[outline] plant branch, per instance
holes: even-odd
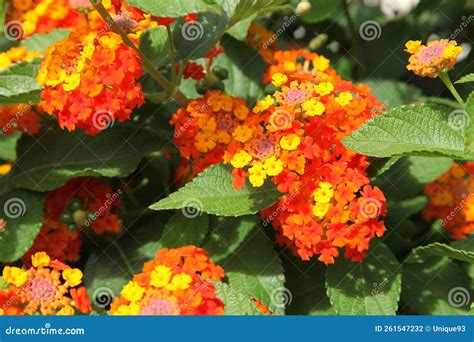
[[[164,88],[167,93],[183,106],[187,105],[189,101],[183,93],[178,89],[170,82],[159,72],[155,68],[152,63],[144,54],[140,49],[136,47],[134,43],[129,39],[126,33],[122,29],[114,20],[102,4],[102,0],[91,0],[91,3],[98,12],[100,16],[104,19],[111,29],[114,32],[120,35],[123,39],[124,43],[134,49],[139,55],[143,66],[150,75]]]
[[[452,94],[459,104],[460,104],[464,107],[465,104],[462,98],[457,91],[454,86],[447,72],[441,72],[440,74],[439,72],[439,77],[443,83],[444,83],[447,88]]]

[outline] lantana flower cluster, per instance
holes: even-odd
[[[386,213],[386,200],[381,190],[370,186],[366,171],[369,163],[366,157],[348,150],[340,143],[342,139],[369,119],[379,114],[383,107],[370,92],[370,88],[365,85],[356,86],[350,82],[343,81],[329,65],[329,59],[305,50],[275,51],[274,64],[270,66],[264,81],[271,82],[277,90],[258,102],[252,112],[239,101],[219,92],[211,92],[189,104],[186,110],[180,109],[171,121],[175,126],[175,142],[185,160],[177,175],[182,177],[187,172],[192,176],[211,164],[223,161],[233,167],[234,187],[238,189],[244,187],[247,178],[252,187],[260,187],[270,179],[284,195],[280,201],[262,212],[263,217],[276,229],[278,242],[289,247],[305,261],[316,254],[323,263],[330,264],[339,254],[339,248],[345,247],[345,256],[355,261],[362,260],[372,238],[383,234],[385,230],[384,223],[378,219]]]
[[[73,27],[78,24],[83,20],[83,14],[76,10],[75,3],[79,7],[87,1],[69,0],[11,0],[9,10],[7,14],[7,23],[21,23],[15,28],[13,27],[10,29],[15,30],[15,35],[19,38],[28,37],[35,33],[47,33],[56,28],[66,28]]]
[[[224,154],[229,147],[235,144],[240,140],[245,139],[248,132],[244,128],[251,124],[246,120],[250,119],[251,110],[247,106],[243,99],[227,95],[219,91],[209,91],[201,98],[191,101],[185,109],[181,108],[174,114],[171,123],[175,126],[174,143],[179,149],[183,160],[176,172],[176,178],[181,182],[188,181],[209,166],[221,162]]]
[[[60,1],[22,2],[17,0],[10,16],[17,19],[24,28],[26,37],[31,33],[43,33],[59,27],[72,28],[69,36],[49,47],[42,62],[37,80],[40,85],[44,86],[41,105],[46,113],[57,116],[60,127],[71,131],[77,128],[85,130],[87,134],[94,135],[111,126],[115,120],[121,122],[129,119],[132,110],[142,105],[144,101],[141,85],[137,82],[143,73],[141,63],[138,54],[133,48],[126,45],[118,34],[112,32],[110,27],[90,5],[87,1]],[[142,31],[158,24],[148,15],[122,1],[103,0],[102,4],[112,16],[115,22],[128,36],[132,42],[137,43]],[[15,9],[23,8],[25,14],[20,16]],[[48,20],[44,18],[51,18],[59,20]]]
[[[43,100],[42,105],[46,112],[56,115],[61,128],[66,128],[71,131],[77,127],[83,129],[89,134],[94,135],[111,126],[114,120],[122,122],[128,119],[133,109],[141,105],[144,101],[141,87],[136,81],[142,74],[141,64],[137,53],[131,48],[125,45],[118,34],[111,32],[98,36],[96,31],[95,32],[71,33],[69,37],[49,47],[45,54],[38,76],[38,82],[45,87],[41,95]]]
[[[457,42],[453,40],[442,39],[432,41],[424,45],[419,40],[415,41],[411,40],[406,43],[406,52],[410,53],[409,64],[406,68],[420,76],[434,78],[441,72],[446,72],[453,68],[459,55],[462,51],[461,47],[457,46]]]
[[[135,275],[132,280],[124,286],[119,297],[115,298],[110,309],[110,314],[117,315],[222,315],[224,311],[224,303],[217,296],[212,280],[220,281],[224,276],[223,268],[214,264],[209,258],[205,250],[190,245],[179,248],[169,249],[162,249],[156,254],[155,258],[145,264],[141,273]]]
[[[44,252],[38,252],[31,256],[31,261],[32,267],[27,269],[11,266],[5,266],[3,270],[3,278],[7,283],[9,287],[5,290],[0,290],[0,315],[65,315],[88,314],[92,309],[86,290],[83,286],[79,286],[82,282],[83,274],[79,269],[70,267],[56,260],[52,260],[49,255]]]
[[[41,57],[41,53],[27,50],[24,46],[17,46],[19,47],[14,47],[5,52],[0,53],[0,71],[8,68],[13,64],[24,61],[27,62],[32,61],[33,59]]]
[[[456,240],[466,238],[470,233],[474,232],[474,162],[467,162],[463,164],[454,163],[448,171],[432,182],[425,187],[425,193],[428,197],[428,202],[424,212],[424,217],[428,220],[441,219],[441,224],[450,234],[452,238]]]
[[[89,233],[98,234],[115,234],[121,232],[121,225],[119,214],[121,206],[120,189],[116,191],[109,185],[95,178],[79,177],[70,180],[62,187],[48,193],[45,202],[45,210],[42,228],[36,238],[33,245],[23,258],[24,263],[28,264],[31,256],[40,251],[44,251],[53,257],[63,262],[75,262],[79,260],[83,236],[86,229]]]

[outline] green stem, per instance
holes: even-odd
[[[459,103],[464,107],[465,104],[463,100],[455,88],[447,72],[440,72],[438,76],[457,101]]]
[[[189,101],[183,93],[170,82],[155,68],[151,62],[143,53],[140,49],[136,47],[133,43],[128,37],[126,33],[121,28],[114,20],[102,4],[102,0],[91,0],[90,2],[98,12],[101,17],[103,18],[113,31],[121,36],[125,44],[132,48],[139,54],[142,64],[144,68],[168,93],[172,97],[179,103],[183,106],[183,107],[187,105]]]
[[[345,16],[348,23],[348,25],[352,35],[352,40],[354,40],[358,39],[358,35],[353,21],[349,11],[349,7],[346,1],[343,1],[344,11]]]
[[[353,42],[352,46],[354,50],[356,57],[360,57],[360,51],[361,44],[359,34],[356,28],[353,20],[350,13],[348,3],[344,0],[343,2],[344,12],[351,34],[350,41]],[[363,71],[361,69],[359,64],[355,58],[351,58],[352,60],[352,69],[354,72],[354,77],[358,77],[362,75]]]
[[[144,93],[144,95],[145,99],[151,102],[156,103],[161,103],[165,102],[168,98],[169,97],[167,92],[165,90],[164,92],[152,93]]]
[[[166,27],[167,32],[170,49],[171,56],[172,62],[172,71],[171,69],[172,77],[172,82],[175,86],[176,84],[176,79],[177,81],[176,74],[176,56],[174,44],[172,35],[171,30],[169,26]]]
[[[118,252],[122,260],[126,266],[131,276],[135,275],[133,274],[135,273],[133,268],[124,251],[120,245],[117,241],[113,241],[112,244],[114,245]]]

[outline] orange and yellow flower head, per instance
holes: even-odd
[[[157,253],[155,258],[145,264],[141,273],[135,275],[132,280],[124,286],[119,297],[115,298],[110,309],[110,314],[117,315],[222,315],[224,311],[224,304],[217,296],[214,285],[210,280],[220,280],[225,276],[221,267],[214,264],[209,258],[205,250],[191,245],[179,248],[169,249],[162,249]]]
[[[29,62],[36,58],[41,57],[41,53],[32,51],[28,51],[25,47],[21,46],[17,46],[19,47],[14,47],[6,51],[7,52],[0,53],[0,71],[9,68],[13,64],[24,61]]]
[[[26,269],[10,266],[5,266],[3,270],[3,278],[9,286],[7,290],[0,290],[0,313],[4,315],[64,315],[87,314],[92,310],[89,298],[84,287],[78,286],[82,283],[83,273],[78,269],[72,268],[56,260],[52,260],[49,255],[44,252],[39,252],[31,255],[31,261],[32,267]]]
[[[68,28],[73,27],[84,20],[83,15],[72,6],[70,0],[12,0],[7,15],[7,24],[16,22],[21,24],[21,28],[17,26],[17,29],[22,31],[18,38],[25,38],[37,33],[47,33],[56,28]]]
[[[251,123],[247,121],[251,112],[243,99],[229,96],[219,91],[209,91],[204,97],[191,101],[185,109],[179,109],[173,116],[171,122],[175,127],[173,142],[178,147],[183,160],[175,175],[180,182],[191,180],[194,176],[209,166],[220,162],[228,148],[241,141],[249,138],[252,134]],[[193,160],[192,166],[188,163]]]
[[[440,219],[443,227],[449,232],[452,238],[456,240],[465,238],[474,231],[474,162],[467,162],[463,164],[454,163],[448,171],[432,182],[425,187],[425,193],[428,197],[428,202],[424,212],[424,217],[428,220]]]
[[[0,106],[0,128],[1,126],[0,134],[6,135],[10,135],[16,132],[25,132],[30,134],[34,134],[39,131],[41,126],[39,122],[39,115],[36,108],[28,104],[17,104],[19,105]]]
[[[421,41],[408,41],[405,46],[407,50],[404,50],[410,54],[409,62],[407,69],[420,76],[434,78],[441,72],[445,72],[453,68],[456,62],[458,55],[462,52],[462,48],[453,40],[442,39],[431,41],[426,45],[422,45]]]
[[[94,135],[111,126],[115,120],[122,122],[128,119],[133,109],[142,105],[144,100],[141,85],[136,82],[142,74],[141,64],[137,53],[131,48],[125,45],[119,35],[110,32],[100,35],[96,32],[87,32],[83,34],[75,32],[68,37],[54,44],[48,48],[40,68],[37,81],[45,87],[41,95],[43,100],[41,104],[44,110],[48,113],[56,115],[61,128],[66,128],[71,131],[77,128],[84,129],[87,134]]]
[[[272,181],[283,194],[282,199],[261,213],[267,224],[271,223],[277,232],[277,241],[282,245],[287,246],[305,260],[319,254],[319,260],[327,264],[332,263],[343,247],[346,257],[356,261],[363,260],[371,239],[384,233],[385,227],[381,218],[386,212],[386,200],[381,190],[370,186],[366,171],[369,164],[367,158],[348,150],[342,145],[341,140],[368,120],[382,112],[383,106],[370,92],[370,88],[362,84],[357,86],[350,82],[342,80],[325,57],[305,50],[276,51],[273,56],[274,64],[270,65],[264,79],[266,83],[272,83],[277,90],[259,101],[251,111],[242,106],[233,106],[229,96],[216,92],[207,93],[204,98],[193,101],[186,111],[180,109],[171,122],[175,125],[175,140],[183,157],[189,160],[178,171],[186,175],[185,169],[192,166],[191,176],[203,170],[195,165],[208,166],[222,161],[233,166],[234,188],[240,189],[248,182],[249,186],[260,187]],[[228,108],[225,116],[213,115],[224,107]],[[226,139],[219,140],[219,128],[224,128]]]
[[[121,206],[120,189],[115,190],[109,185],[95,178],[79,177],[70,180],[62,187],[48,193],[45,202],[45,210],[42,228],[36,238],[33,245],[23,258],[27,265],[32,255],[39,251],[44,251],[53,257],[63,262],[74,262],[79,260],[83,234],[114,234],[122,231],[119,216]]]

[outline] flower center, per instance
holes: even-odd
[[[42,301],[46,301],[48,302],[53,300],[56,292],[56,287],[50,282],[46,279],[42,277],[36,277],[31,279],[30,283],[26,290],[32,302],[33,301],[39,302]]]
[[[297,89],[293,89],[286,92],[285,96],[285,100],[288,104],[295,105],[299,103],[304,101],[306,97],[306,95],[305,91]]]
[[[419,61],[424,62],[430,62],[442,56],[444,50],[444,46],[441,44],[437,44],[425,48],[421,53],[419,57]]]
[[[142,315],[175,315],[179,314],[179,310],[176,304],[167,300],[163,299],[152,299],[148,305],[144,306],[141,310],[139,314]]]

